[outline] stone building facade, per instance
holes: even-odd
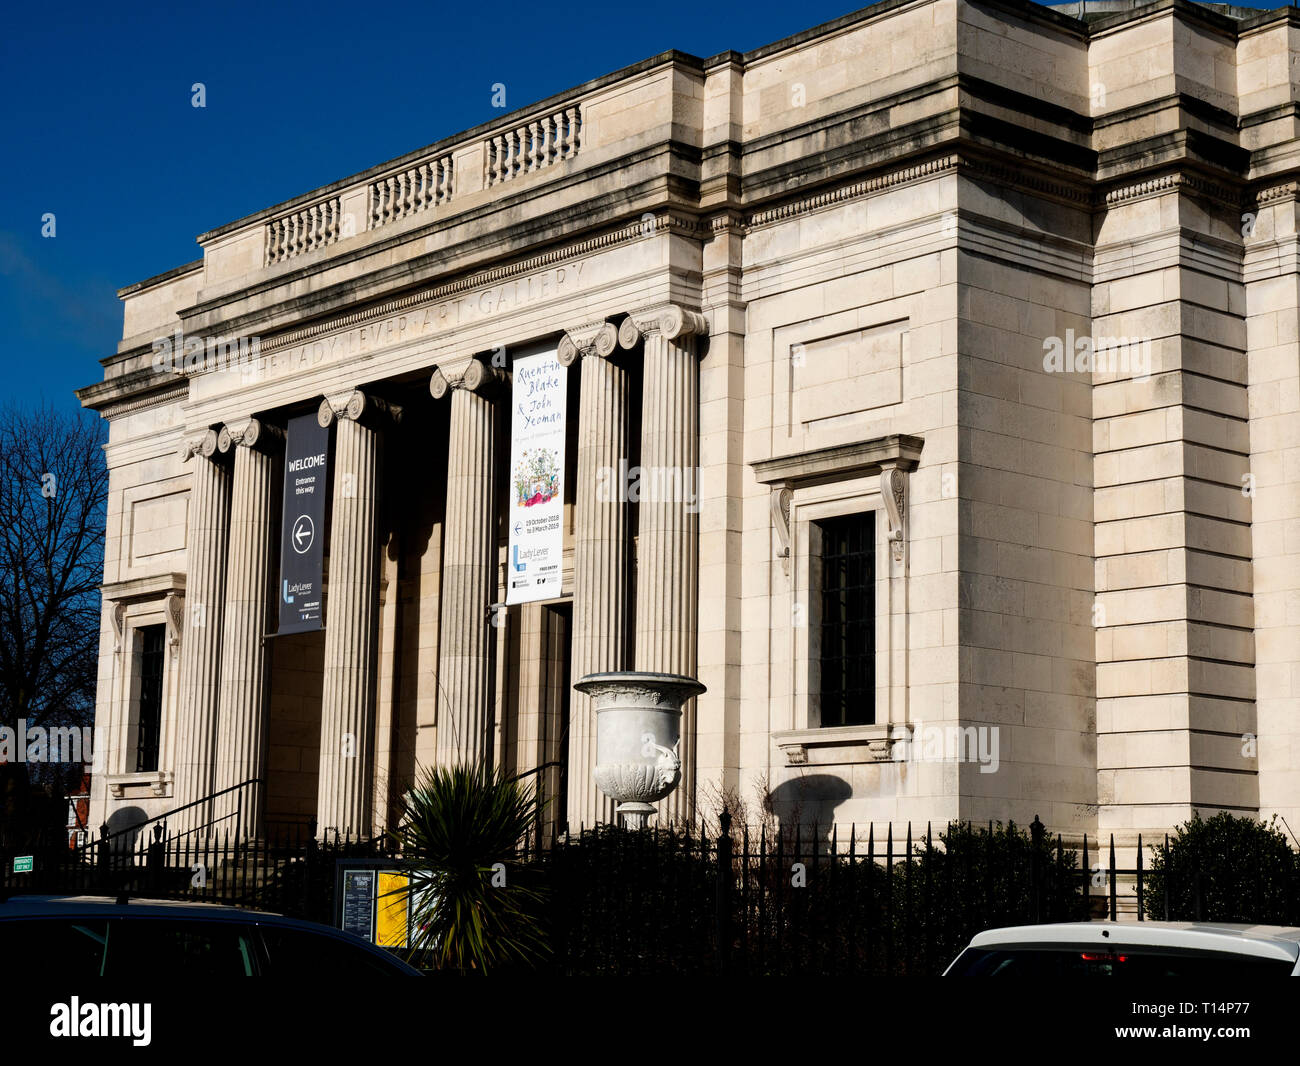
[[[384,826],[419,767],[483,755],[517,773],[535,768],[559,818],[591,824],[611,811],[592,783],[592,705],[571,686],[590,671],[637,668],[691,674],[708,688],[684,714],[683,779],[661,816],[711,814],[728,795],[807,823],[1033,818],[1068,834],[1160,832],[1195,812],[1281,813],[1300,829],[1300,324],[1298,16],[1163,0],[1054,9],[1019,0],[889,0],[748,54],[664,54],[200,236],[202,259],[124,289],[124,339],[80,400],[109,419],[111,480],[97,718],[108,753],[93,786],[91,823],[165,811],[253,778],[257,817],[361,832]],[[568,364],[563,588],[551,599],[505,607],[508,532],[503,521],[515,359],[541,350]],[[324,632],[274,634],[285,424],[313,411],[332,436]],[[622,491],[638,472],[658,490]]]

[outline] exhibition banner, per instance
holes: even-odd
[[[510,483],[508,520],[509,540],[507,603],[514,604],[560,596],[563,542],[563,486],[567,384],[567,369],[558,362],[555,351],[515,359],[513,368]]]

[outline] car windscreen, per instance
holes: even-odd
[[[1293,970],[1294,962],[1228,952],[1117,944],[1111,945],[1049,944],[967,949],[957,958],[948,976],[999,976],[1044,979],[1079,977],[1121,977],[1140,978],[1173,977],[1216,979],[1286,976]]]

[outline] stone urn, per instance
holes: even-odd
[[[601,791],[617,803],[616,810],[629,828],[644,828],[656,802],[664,798],[677,786],[681,776],[680,745],[682,705],[707,689],[691,677],[665,673],[622,671],[586,675],[573,687],[591,697],[596,708],[597,754],[594,778]]]

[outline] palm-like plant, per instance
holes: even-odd
[[[543,894],[533,873],[516,858],[520,843],[535,824],[541,807],[533,788],[482,763],[425,770],[403,801],[403,815],[396,836],[412,865],[407,901],[411,917],[413,957],[429,953],[438,968],[485,971],[504,963],[535,963],[549,953],[542,922]]]

